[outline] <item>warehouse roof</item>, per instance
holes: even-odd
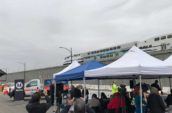
[[[0,69],[0,77],[6,74],[7,74],[7,73]]]

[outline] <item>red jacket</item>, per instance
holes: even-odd
[[[122,108],[126,106],[125,99],[124,97],[121,97],[119,93],[115,93],[114,96],[114,98],[108,103],[107,108],[110,109],[117,109]]]

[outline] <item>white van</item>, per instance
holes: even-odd
[[[40,80],[41,79],[33,79],[29,81],[30,82],[25,83],[25,89],[24,87],[25,94],[26,96],[30,96],[36,92],[40,92],[41,91],[42,93],[43,89],[43,85]]]

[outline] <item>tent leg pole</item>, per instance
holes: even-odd
[[[98,78],[98,97],[100,97],[100,80]]]
[[[86,111],[86,81],[84,76],[83,80],[84,88],[84,95],[85,107],[85,113]]]
[[[68,85],[70,89],[72,85],[72,81],[69,81],[68,84]],[[69,89],[68,92],[69,94]]]
[[[141,109],[140,113],[143,113],[143,109],[142,102],[143,98],[142,97],[142,82],[141,84],[142,80],[142,76],[140,74],[139,78],[140,84],[140,111]]]
[[[56,81],[54,81],[54,107],[53,105],[54,109],[53,111],[56,112],[57,111],[57,107],[56,109],[57,105],[56,92]]]
[[[86,111],[86,84],[85,77],[83,78],[84,88],[84,96],[85,108],[85,113]]]
[[[86,102],[86,81],[84,76],[83,80],[84,86],[84,99]]]

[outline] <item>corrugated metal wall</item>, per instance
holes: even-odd
[[[61,66],[57,67],[52,67],[48,68],[40,69],[25,71],[25,80],[28,81],[32,79],[39,79],[43,80],[52,78],[53,74],[58,72],[62,70],[64,67],[65,66]],[[23,79],[24,77],[24,72],[13,72],[15,73],[10,73],[1,77],[0,76],[0,80],[5,80],[6,78],[7,75],[7,80],[8,82],[12,82],[17,79]]]

